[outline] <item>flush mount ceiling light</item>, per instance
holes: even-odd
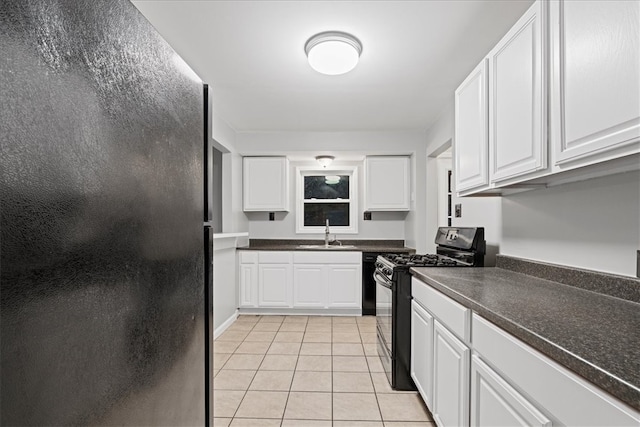
[[[334,158],[333,156],[323,155],[319,156],[314,157],[318,163],[324,168],[328,166],[333,162]]]
[[[346,73],[352,70],[358,63],[359,57],[362,52],[362,44],[358,39],[347,33],[335,31],[327,31],[312,36],[305,44],[305,50],[309,63],[313,69],[323,74],[330,75],[338,75]]]
[[[341,179],[340,176],[334,175],[328,175],[330,176],[325,176],[325,183],[329,185],[334,185],[339,183]]]

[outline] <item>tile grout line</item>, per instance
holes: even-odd
[[[253,382],[253,377],[251,382],[245,391],[233,415],[229,424],[232,424],[234,419],[235,419],[236,415],[240,408],[249,390],[249,388],[252,382]],[[258,320],[249,331],[250,332],[246,335],[248,336],[254,330],[256,326],[259,322],[262,317],[261,315]],[[239,348],[242,344],[246,342],[246,336],[238,347]],[[254,378],[256,376],[260,366],[259,364],[256,370],[256,374],[254,374]],[[264,359],[264,355],[260,363],[261,364]]]
[[[365,345],[363,333],[369,334],[370,333],[366,328],[371,326],[365,326],[363,322],[357,322],[357,319],[354,319],[358,332],[359,338],[359,342],[358,344],[361,350],[367,366],[368,373],[369,373],[368,377],[371,382],[372,389],[375,396],[380,418],[380,423],[386,426],[385,421],[382,416],[379,397],[373,378],[375,372],[372,371],[374,363],[370,361],[370,357],[375,359],[375,354],[369,356],[365,349]],[[334,417],[335,411],[333,398],[335,394],[334,389],[335,384],[333,380],[335,367],[334,360],[336,356],[334,349],[334,344],[342,344],[349,345],[352,343],[334,343],[334,319],[332,318],[331,324],[329,344],[330,370],[330,375],[331,417],[330,421],[331,423],[335,422]],[[248,393],[250,385],[254,381],[257,374],[260,370],[261,365],[263,364],[269,352],[275,343],[275,337],[280,331],[284,325],[286,320],[290,316],[283,316],[283,320],[279,322],[278,330],[274,332],[274,337],[269,342],[268,346],[261,355],[260,363],[252,377],[248,387],[244,392],[239,404],[231,418],[231,423],[236,419],[241,419],[236,417],[236,416],[242,403],[246,397]],[[281,419],[280,420],[280,426],[282,427],[285,422],[285,416],[291,393],[293,392],[292,388],[296,372],[298,372],[298,368],[302,351],[305,336],[308,331],[309,323],[309,319],[307,316],[307,320],[305,323],[304,330],[302,336],[302,342],[301,340],[294,355],[296,356],[296,361],[291,379],[289,385],[287,395],[287,399],[285,402],[284,411]],[[244,344],[248,342],[254,342],[252,341],[246,341],[246,336],[236,349],[230,354],[230,358],[237,353],[238,349]],[[252,326],[247,335],[255,331],[256,325],[260,323],[260,319],[258,319]],[[218,369],[219,373],[228,363],[228,360]],[[335,324],[336,325],[344,326],[346,324],[352,324],[340,322]],[[360,356],[360,354],[345,354],[344,356]],[[432,421],[427,421],[427,425],[433,426]],[[343,372],[359,372],[357,371],[352,371],[346,370]],[[307,371],[310,372],[326,372],[324,371]],[[262,322],[265,323],[276,323],[274,322]],[[347,353],[352,350],[346,350]],[[283,353],[287,355],[292,353]],[[343,332],[342,330],[337,332]],[[320,389],[318,392],[322,392]],[[384,393],[384,390],[380,391]]]
[[[298,364],[299,362],[300,352],[302,347],[302,343],[301,341],[299,350],[298,351],[296,359],[296,363],[294,367],[292,376],[291,381],[289,385],[289,389],[287,393],[287,397],[280,422],[281,427],[284,423],[284,419],[292,389],[293,382],[295,378]],[[303,333],[303,340],[304,338],[304,333],[306,333],[306,322],[305,324],[305,330]],[[286,316],[285,319],[286,321]],[[284,320],[283,323],[284,325]]]

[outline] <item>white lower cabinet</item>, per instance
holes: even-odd
[[[470,420],[472,426],[503,426],[508,427],[523,426],[552,426],[551,421],[540,412],[536,407],[513,388],[498,374],[482,361],[478,356],[474,354],[471,361],[471,397]]]
[[[238,256],[239,282],[239,308],[259,313],[262,308],[267,313],[281,312],[286,313],[294,310],[298,313],[306,311],[333,309],[338,313],[359,314],[361,309],[362,287],[362,252],[344,252],[336,253],[301,251],[240,251]]]
[[[474,351],[499,374],[502,379],[520,392],[531,403],[530,412],[535,401],[535,408],[545,415],[534,417],[537,421],[531,425],[604,426],[640,426],[640,413],[572,372],[568,369],[534,349],[499,327],[474,313],[472,319],[472,341]],[[544,424],[545,417],[552,421],[548,424]],[[476,407],[483,403],[473,402]],[[481,422],[477,425],[489,425]],[[480,406],[479,411],[484,411]]]
[[[311,264],[294,264],[294,296],[293,307],[325,307],[326,298],[326,291],[327,273],[326,269],[323,265]]]
[[[433,416],[434,420],[439,427],[456,426],[469,426],[470,363],[471,351],[469,345],[471,311],[435,289],[419,280],[412,278],[412,308],[411,375],[415,382],[419,392]]]
[[[362,278],[361,280],[362,270],[361,264],[345,264],[331,265],[327,265],[327,278],[328,297],[327,308],[356,308],[361,307]]]
[[[252,308],[258,306],[258,253],[242,251],[243,252],[238,252],[238,257],[239,272],[238,276],[239,284],[239,306],[242,307]]]
[[[258,303],[257,301],[258,279],[258,271],[257,264],[251,263],[241,263],[239,271],[240,293],[240,306],[245,307],[256,307]]]
[[[291,264],[259,264],[258,271],[258,305],[262,307],[292,307],[291,296]]]
[[[412,278],[412,309],[411,376],[438,426],[549,426],[553,425],[598,426],[607,425],[640,427],[640,413],[572,372],[566,368],[422,281]]]
[[[433,316],[424,309],[415,301],[412,301],[411,330],[411,376],[414,381],[419,392],[428,407],[432,407],[433,383],[432,379],[433,373]]]
[[[469,373],[470,349],[435,319],[434,324],[433,351],[433,395],[432,414],[438,426],[469,426]]]

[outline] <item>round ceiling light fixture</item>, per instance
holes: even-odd
[[[334,185],[339,183],[341,179],[341,177],[337,175],[328,175],[330,176],[325,176],[325,183],[329,185]]]
[[[305,52],[308,58],[309,63],[313,69],[323,74],[330,75],[338,75],[346,73],[352,70],[357,64],[362,51],[362,44],[357,38],[347,33],[336,31],[327,31],[312,36],[305,44]]]
[[[333,156],[325,155],[315,156],[316,161],[324,168],[328,166],[333,162],[334,158]]]

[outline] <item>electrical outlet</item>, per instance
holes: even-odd
[[[365,221],[373,219],[372,218],[371,212],[364,212],[364,219]]]
[[[269,221],[274,221],[275,219],[275,213],[273,212],[269,212]]]
[[[457,218],[461,218],[462,216],[462,204],[455,204],[455,217]]]

